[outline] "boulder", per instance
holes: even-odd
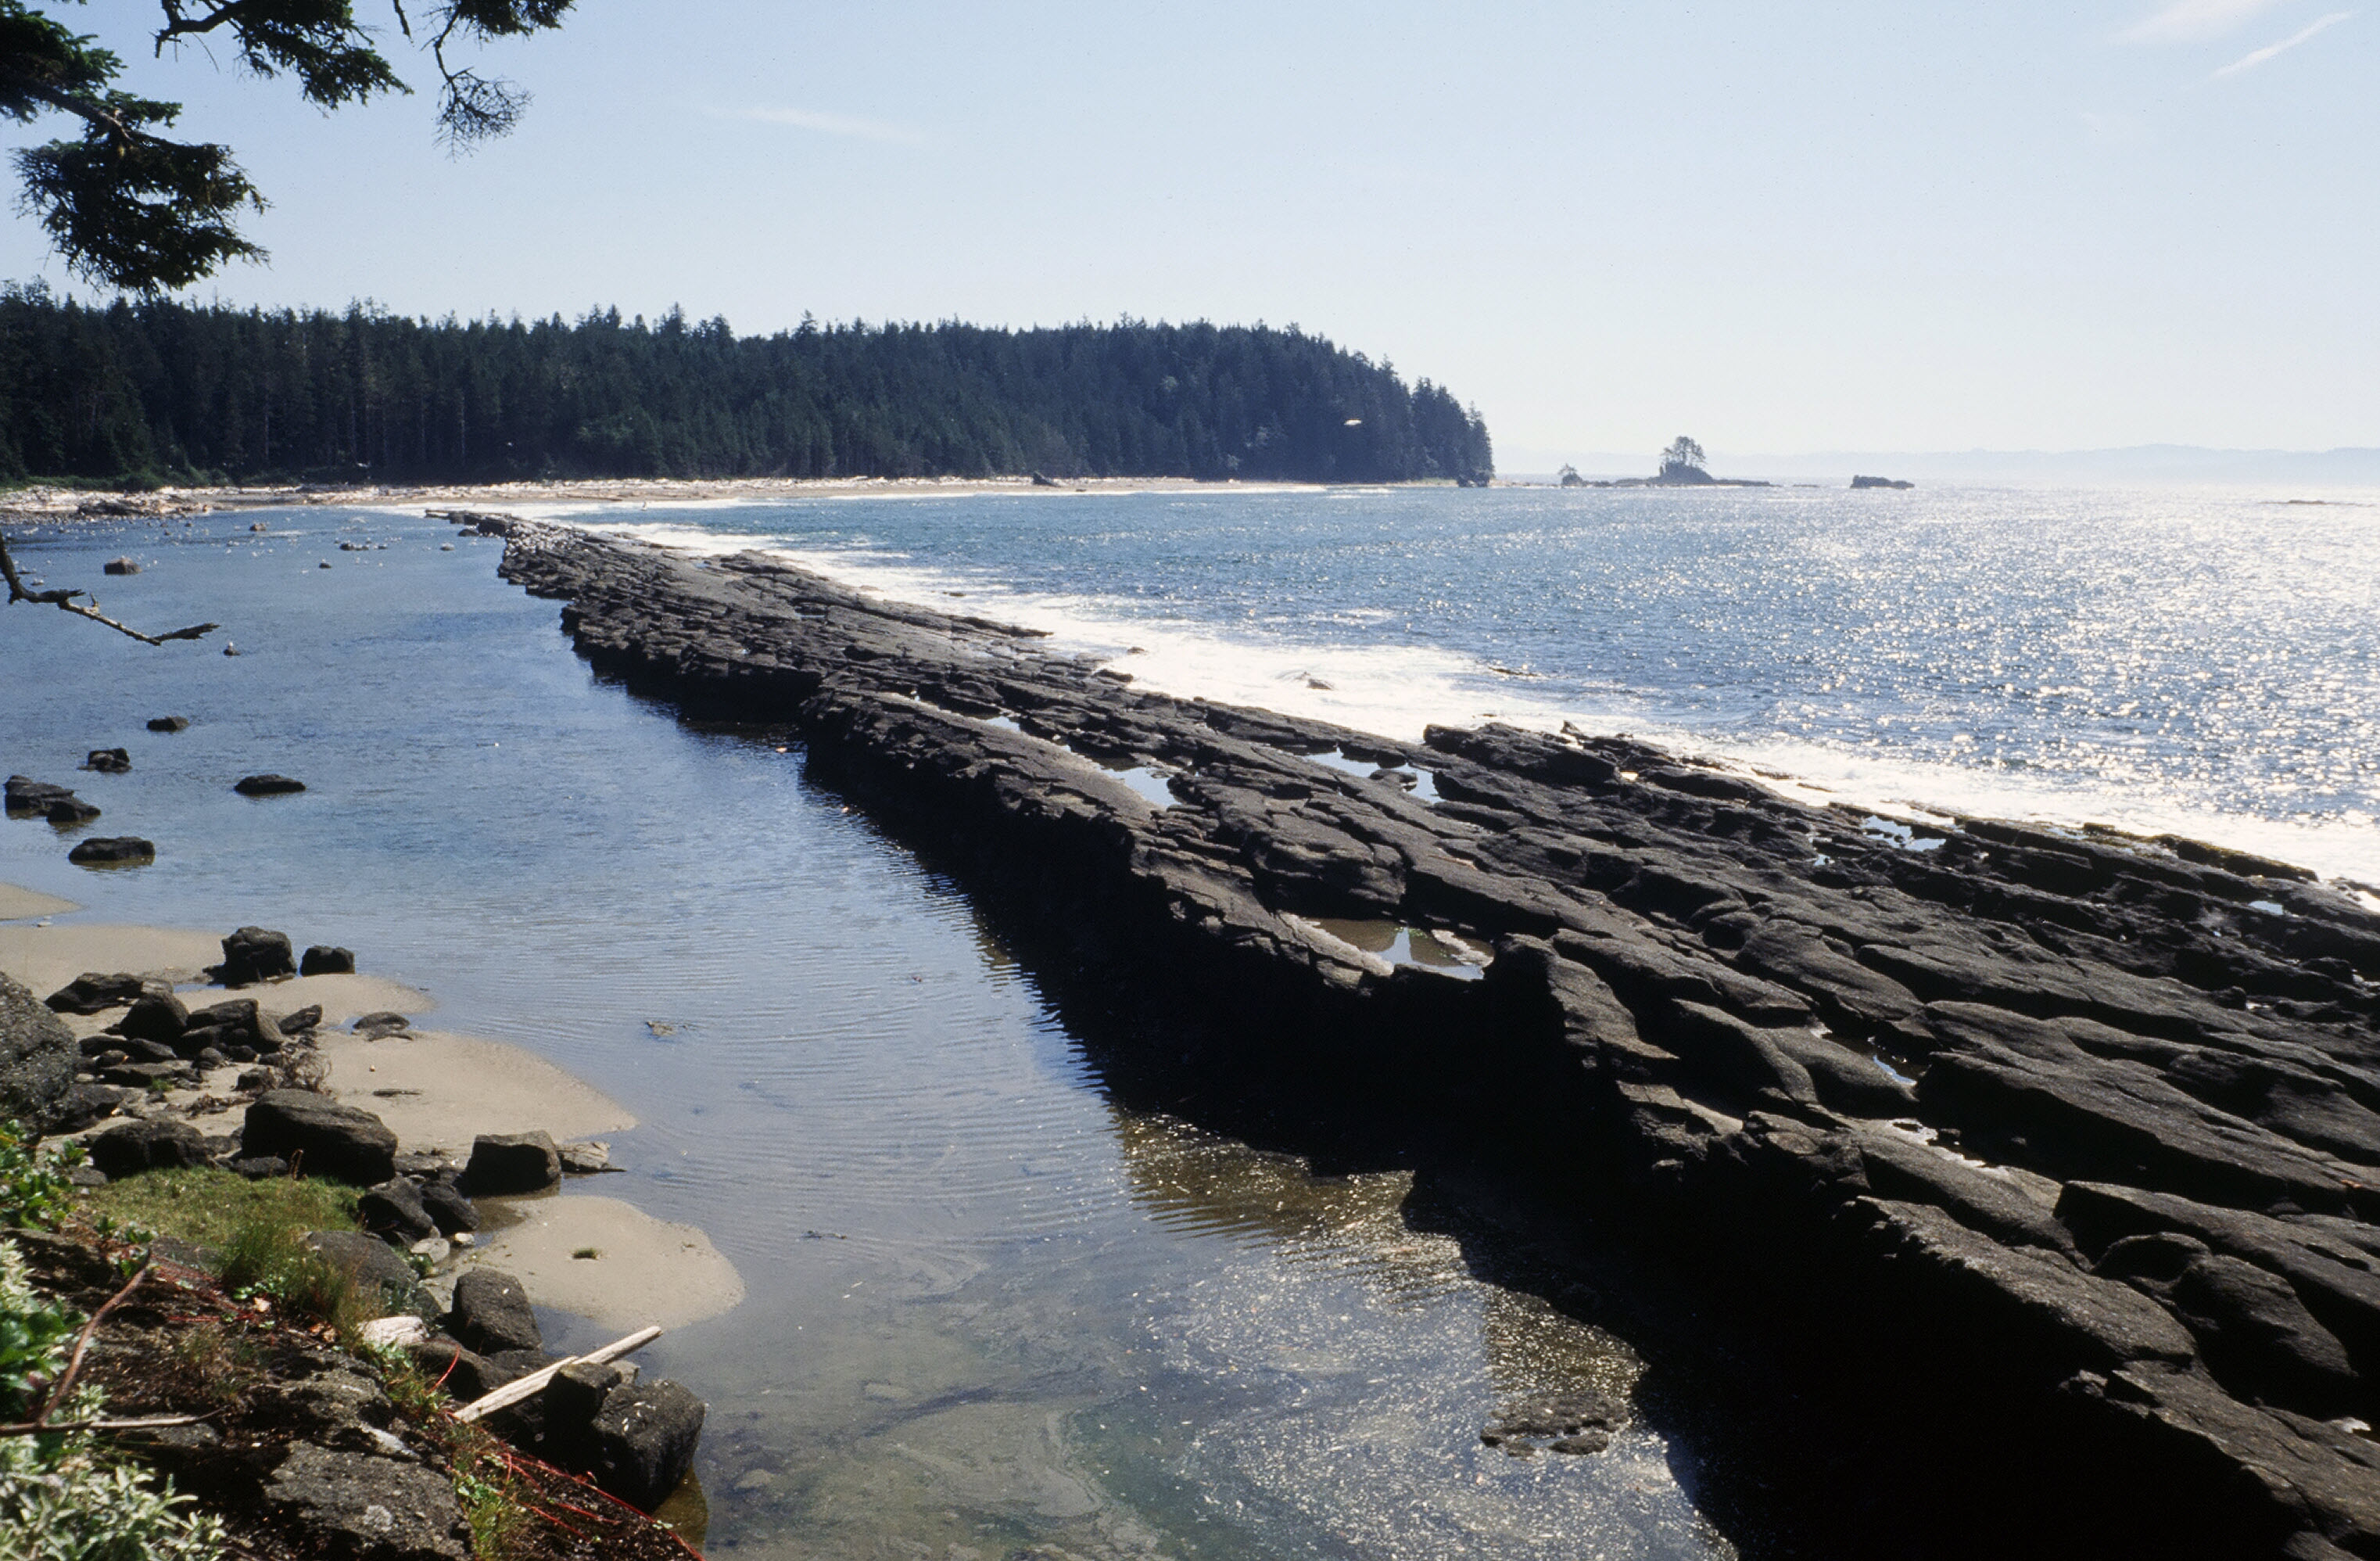
[[[136,1061],[119,1063],[101,1068],[99,1077],[105,1082],[145,1091],[157,1091],[184,1087],[195,1082],[196,1072],[191,1063],[184,1061]]]
[[[356,967],[353,952],[343,947],[314,945],[306,949],[299,963],[298,973],[304,976],[329,974],[354,973]],[[319,1020],[319,1007],[315,1013]]]
[[[147,993],[134,1000],[127,1013],[110,1029],[112,1033],[129,1039],[172,1045],[190,1026],[191,1014],[182,1001],[172,994]]]
[[[498,1196],[541,1191],[558,1185],[562,1177],[559,1151],[549,1134],[539,1130],[521,1134],[478,1136],[462,1179],[473,1196]]]
[[[126,1100],[131,1098],[131,1091],[117,1086],[94,1083],[77,1083],[53,1106],[43,1124],[47,1131],[60,1134],[78,1132],[106,1119]]]
[[[480,1226],[480,1216],[472,1202],[449,1182],[433,1180],[423,1185],[419,1190],[422,1206],[441,1235],[451,1237],[458,1233],[476,1231]]]
[[[305,1245],[349,1274],[368,1300],[379,1303],[370,1309],[375,1316],[408,1311],[429,1318],[436,1314],[406,1257],[383,1242],[359,1231],[311,1231],[303,1238]]]
[[[54,802],[74,798],[71,789],[50,783],[40,782],[22,775],[11,775],[5,784],[5,807],[7,813],[17,816],[30,816],[42,814]]]
[[[458,1403],[469,1403],[518,1376],[492,1365],[486,1358],[450,1338],[434,1335],[408,1348],[407,1351],[418,1369]]]
[[[102,566],[103,575],[119,577],[136,575],[141,572],[141,566],[137,560],[128,555],[121,555],[106,561]]]
[[[130,765],[129,751],[122,748],[90,750],[82,767],[92,772],[113,774],[129,773]]]
[[[286,1040],[275,1020],[263,1013],[254,999],[234,999],[191,1012],[182,1033],[173,1042],[178,1053],[186,1057],[209,1045],[227,1051],[234,1047],[247,1047],[260,1053],[278,1052]]]
[[[420,1190],[403,1177],[394,1177],[362,1193],[358,1203],[358,1223],[369,1232],[397,1244],[407,1246],[438,1233],[436,1224],[424,1207]]]
[[[392,1177],[397,1138],[375,1115],[313,1091],[276,1089],[266,1092],[249,1106],[240,1141],[245,1157],[276,1156],[301,1165],[308,1173],[329,1176],[370,1188]]]
[[[243,795],[252,797],[276,796],[303,792],[306,788],[303,783],[287,776],[269,773],[248,775],[235,783],[234,789]]]
[[[456,1279],[453,1304],[442,1325],[462,1344],[486,1354],[542,1348],[542,1336],[526,1291],[516,1278],[499,1270],[471,1267]]]
[[[120,836],[116,837],[94,837],[83,840],[68,852],[68,860],[76,865],[93,866],[133,866],[149,864],[154,860],[155,849],[152,842],[140,837]]]
[[[200,1131],[186,1122],[143,1120],[128,1123],[91,1137],[86,1145],[91,1163],[113,1180],[149,1170],[194,1166],[208,1164],[207,1144]]]
[[[160,733],[177,733],[187,729],[190,724],[187,717],[176,716],[163,716],[150,719],[146,724],[148,730]]]
[[[62,1020],[15,979],[0,973],[0,1119],[40,1122],[60,1107],[73,1085],[78,1052],[76,1038]]]
[[[347,1561],[463,1561],[469,1554],[470,1530],[450,1473],[426,1462],[358,1451],[336,1450],[302,1441],[294,1443],[262,1486],[261,1499],[279,1527],[299,1538],[299,1554]]]
[[[605,1398],[592,1427],[593,1455],[589,1471],[601,1488],[645,1511],[652,1511],[676,1489],[693,1462],[705,1416],[705,1405],[690,1392],[674,1382],[659,1380],[613,1389]]]
[[[43,1000],[53,1011],[86,1016],[95,1015],[109,1008],[132,1004],[147,991],[140,977],[126,973],[107,974],[87,971]]]
[[[404,1015],[389,1011],[378,1011],[358,1017],[349,1026],[353,1032],[363,1034],[371,1039],[377,1039],[383,1034],[403,1031],[409,1028],[409,1022]]]
[[[297,970],[288,935],[258,927],[245,925],[222,940],[223,960],[214,972],[224,985],[237,987],[293,975]]]
[[[180,1057],[170,1043],[103,1033],[84,1038],[79,1044],[79,1051],[84,1058],[112,1062],[128,1060],[147,1062],[175,1062]]]
[[[47,822],[56,826],[72,827],[91,823],[101,817],[102,811],[97,806],[77,797],[69,795],[51,801],[42,813]]]
[[[319,1025],[323,1015],[321,1005],[310,1005],[278,1018],[275,1025],[285,1035],[312,1032]]]

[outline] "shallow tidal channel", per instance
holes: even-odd
[[[664,1337],[645,1358],[711,1405],[699,1467],[714,1556],[1671,1557],[1734,1554],[1680,1482],[1690,1463],[1641,1421],[1598,1455],[1512,1457],[1481,1443],[1480,1428],[1515,1402],[1582,1385],[1624,1394],[1645,1368],[1625,1342],[1540,1297],[1478,1278],[1477,1250],[1408,1212],[1409,1171],[1319,1174],[1303,1158],[1119,1102],[1041,984],[957,889],[872,823],[860,803],[806,782],[800,747],[775,734],[703,728],[593,675],[556,628],[556,609],[496,579],[497,543],[411,515],[318,508],[11,533],[20,560],[53,583],[94,587],[110,614],[159,628],[210,617],[225,627],[204,645],[152,650],[47,609],[1,613],[0,768],[72,786],[105,811],[93,831],[153,838],[153,867],[97,872],[66,863],[73,835],[29,820],[0,824],[0,879],[77,901],[79,920],[222,929],[252,922],[357,950],[362,969],[429,990],[439,1026],[524,1044],[607,1091],[640,1120],[611,1141],[622,1174],[576,1185],[706,1229],[748,1287],[739,1309]],[[304,779],[303,796],[248,799],[231,781],[267,769]],[[130,749],[129,774],[78,772],[87,750]],[[594,1343],[592,1325],[548,1313],[550,1344]],[[103,580],[101,562],[124,553],[144,572]],[[143,729],[164,713],[193,722],[173,737]]]

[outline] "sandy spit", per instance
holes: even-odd
[[[275,1017],[318,1003],[323,1010],[318,1046],[330,1064],[329,1093],[380,1116],[407,1151],[439,1151],[464,1161],[477,1135],[543,1129],[561,1142],[631,1128],[637,1118],[617,1103],[547,1060],[516,1045],[444,1031],[414,1030],[374,1041],[341,1030],[358,1016],[380,1011],[417,1017],[434,1008],[429,994],[382,977],[358,974],[294,978],[231,991],[203,987],[180,994],[194,1007],[232,997],[252,997]],[[535,1303],[625,1331],[652,1323],[670,1329],[722,1314],[743,1300],[746,1287],[734,1267],[700,1229],[656,1219],[614,1198],[565,1192],[540,1198],[485,1201],[489,1229],[484,1243],[457,1254],[463,1263],[497,1266],[521,1279]],[[188,987],[222,957],[218,933],[139,925],[76,924],[41,926],[0,917],[0,968],[42,997],[86,971],[156,976]],[[51,916],[74,907],[0,884],[0,912]],[[120,1014],[67,1018],[77,1036],[96,1033]],[[206,1120],[209,1133],[237,1133],[243,1114],[236,1111]],[[219,1069],[205,1081],[208,1089],[227,1090],[239,1068]],[[165,1103],[185,1111],[200,1101],[197,1091],[177,1091]]]

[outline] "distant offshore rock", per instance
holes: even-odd
[[[1912,489],[1914,485],[1913,482],[1870,475],[1853,475],[1850,484],[1852,489],[1883,489],[1904,490]]]

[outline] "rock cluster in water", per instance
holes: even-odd
[[[1143,692],[1108,666],[1053,653],[1028,630],[883,602],[760,555],[701,561],[540,523],[459,517],[507,540],[505,577],[566,604],[563,623],[589,659],[699,713],[795,726],[819,774],[937,841],[984,884],[1064,915],[1102,957],[1181,985],[1254,1065],[1296,1054],[1350,1113],[1419,1101],[1697,1275],[1714,1307],[1753,1315],[1854,1385],[1851,1421],[1970,1500],[1977,1537],[2109,1545],[2108,1554],[2380,1557],[2380,920],[2373,901],[2282,863],[2191,841],[1960,818],[1899,821],[1790,799],[1748,777],[1623,739],[1435,727],[1411,744],[1257,711]],[[1451,969],[1385,959],[1348,921],[1477,952]],[[1597,1429],[1574,1413],[1547,1422],[1560,1435]]]

